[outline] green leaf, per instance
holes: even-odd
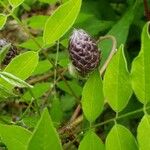
[[[81,0],[69,0],[69,1],[62,5],[51,15],[47,21],[45,26],[43,38],[45,45],[51,44],[53,43],[62,37],[70,28],[73,24],[78,15],[78,14],[80,10],[81,4]]]
[[[70,0],[62,0],[62,3],[64,3]]]
[[[45,83],[39,83],[35,84],[33,88],[31,90],[34,96],[34,98],[38,99],[39,98],[43,95],[44,95],[44,93],[51,89],[52,86],[51,83],[47,82],[43,82]],[[26,91],[22,97],[23,99],[27,101],[31,101],[32,97],[32,96],[28,90],[27,93]]]
[[[79,150],[105,150],[104,145],[99,137],[92,131],[88,131],[85,135],[83,139],[80,143],[79,148]]]
[[[53,124],[50,117],[49,113],[47,109],[45,109],[42,114],[41,118],[38,123],[33,133],[33,135],[32,135],[30,140],[29,141],[27,150],[51,150],[49,149],[58,150],[62,150],[61,142],[55,129],[53,126]]]
[[[20,87],[25,87],[32,88],[32,86],[28,84],[28,83],[13,75],[9,73],[2,71],[4,72],[0,72],[0,77],[6,81],[7,82],[11,84],[12,85]]]
[[[85,85],[83,89],[82,96],[82,105],[83,111],[88,121],[93,122],[94,122],[97,117],[99,116],[102,111],[104,102],[103,89],[102,89],[103,87],[101,78],[98,71],[97,70],[93,72],[90,75],[88,80]]]
[[[66,94],[65,95],[61,97],[61,101],[59,102],[61,102],[61,106],[64,112],[66,111],[68,113],[72,108],[73,110],[73,106],[74,107],[76,103],[76,100],[73,96]]]
[[[149,150],[150,148],[150,141],[149,143],[150,139],[150,117],[149,115],[145,115],[142,119],[138,127],[137,134],[138,141],[140,149],[141,150]]]
[[[19,47],[23,48],[34,51],[38,51],[40,49],[39,46],[39,45],[43,45],[43,41],[42,37],[38,36],[40,37],[34,38],[34,41],[31,39],[29,39],[19,45]],[[35,41],[38,43],[40,44],[38,45],[34,42]]]
[[[104,31],[109,29],[113,24],[113,22],[111,21],[99,20],[95,15],[94,17],[93,13],[90,14],[81,12],[78,16],[76,21],[74,25],[73,26],[73,27],[78,28],[82,28],[93,36],[96,35],[100,32],[104,32]],[[92,24],[89,24],[89,22],[92,22]]]
[[[10,4],[13,8],[15,8],[22,4],[24,0],[8,0]]]
[[[37,16],[33,16],[29,18],[28,17],[26,21],[28,25],[28,26],[32,27],[30,28],[38,29],[42,30],[44,27],[45,23],[49,17],[50,16],[39,15],[35,15]]]
[[[70,81],[67,81],[67,85],[65,81],[61,81],[57,83],[57,86],[62,90],[71,95],[73,95],[73,93],[77,96],[81,96],[82,91],[82,87],[74,80]]]
[[[3,14],[0,13],[0,31],[2,29],[5,24],[7,20],[7,16]]]
[[[38,0],[41,2],[51,4],[58,2],[60,0]]]
[[[123,46],[122,46],[118,49],[117,53],[112,59],[109,65],[108,66],[104,76],[104,89],[103,87],[105,97],[107,101],[114,111],[119,112],[123,110],[127,104],[132,94],[132,89],[130,81],[130,76],[128,71],[127,66],[126,60],[124,54]]]
[[[125,44],[128,34],[129,30],[129,28],[133,20],[134,16],[138,9],[137,9],[139,5],[136,1],[135,5],[130,8],[125,14],[112,28],[107,34],[109,35],[113,35],[116,39],[117,41],[117,45],[120,46],[121,44]],[[111,40],[103,40],[105,41],[101,41],[99,45],[102,51],[103,56],[102,59],[101,64],[103,64],[107,58],[110,52],[112,45]]]
[[[14,58],[8,65],[4,70],[6,72],[10,73],[15,76],[23,80],[27,79],[32,73],[36,67],[38,63],[38,53],[34,52],[27,52],[25,53],[24,53]],[[6,88],[11,90],[14,86],[1,79],[0,80],[0,84],[1,84]]]
[[[6,143],[7,148],[10,150],[26,150],[28,141],[31,135],[31,132],[21,127],[12,125],[4,125],[0,124],[0,134],[1,140],[5,145]]]
[[[63,113],[60,101],[58,98],[54,98],[52,101],[50,112],[51,117],[53,122],[56,124],[56,127],[60,125],[59,124],[61,123],[63,117]]]
[[[150,72],[150,41],[149,28],[150,22],[148,22],[144,27],[142,33],[142,44],[141,49],[139,54],[134,60],[132,64],[132,68],[131,72],[132,78],[132,86],[135,93],[139,101],[143,103],[143,104],[147,104],[150,100],[150,80],[149,76]]]
[[[35,70],[32,75],[37,75],[42,74],[48,71],[50,71],[50,69],[54,66],[47,60],[42,60],[41,62],[40,60]]]
[[[117,124],[116,123],[109,133],[106,139],[106,150],[138,150],[138,147],[136,141],[134,137],[128,129],[121,125]]]

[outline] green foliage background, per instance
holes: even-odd
[[[143,0],[31,0],[0,0],[0,39],[6,39],[17,48],[19,55],[13,58],[7,66],[2,64],[11,46],[10,43],[0,49],[0,149],[7,150],[63,150],[61,149],[70,150],[105,150],[150,150],[150,118],[149,114],[150,90],[150,38],[149,31],[150,17],[146,11],[146,7],[149,7],[150,1],[145,2],[145,6]],[[73,76],[68,67],[71,62],[68,53],[68,44],[69,38],[74,28],[82,28],[97,40],[100,36],[111,35],[115,37],[117,41],[117,52],[112,58],[104,74],[100,76],[99,72],[97,69],[83,79],[79,75]],[[112,41],[108,39],[98,42],[99,49],[102,54],[99,69],[104,65],[108,57],[112,47]]]

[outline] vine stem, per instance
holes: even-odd
[[[21,116],[19,120],[19,121],[23,119],[24,118],[31,107],[34,100],[35,99],[32,99],[29,104],[28,106]]]
[[[45,97],[44,99],[43,97],[43,104],[45,104],[47,101],[49,96],[52,92],[54,90],[54,86],[57,86],[55,85],[53,84],[50,89],[47,93]],[[56,79],[56,80],[55,84],[60,80],[62,79],[63,81],[62,76],[64,75],[60,76]],[[66,68],[63,72],[60,72],[60,74],[65,74],[67,70]],[[45,105],[43,105],[43,106],[44,106]]]
[[[81,105],[79,104],[75,110],[70,120],[70,122],[72,122],[76,119],[78,115],[81,110]]]
[[[117,51],[116,46],[117,48],[117,42],[115,37],[111,35],[105,35],[107,36],[99,37],[98,41],[97,39],[97,43],[98,43],[104,40],[108,40],[108,39],[112,40],[112,48],[110,53],[104,64],[100,70],[100,75],[102,76],[106,69],[113,56]]]

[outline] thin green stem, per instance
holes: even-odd
[[[23,113],[19,120],[21,120],[25,117],[32,105],[34,99],[32,99],[29,104],[25,111]]]
[[[121,115],[116,118],[115,116],[115,118],[111,118],[111,119],[105,121],[95,125],[92,127],[98,127],[106,124],[111,122],[115,120],[119,120],[132,115],[139,113],[143,111],[143,108],[139,108],[141,109],[138,109],[134,111],[129,112],[125,114]],[[145,109],[148,110],[150,109],[150,108],[150,106]]]
[[[47,97],[46,95],[43,105],[46,101],[47,103],[48,98],[51,94],[55,85],[54,85],[54,83],[48,92],[47,93]],[[56,83],[55,84],[61,79],[62,79],[60,75],[56,80]],[[63,74],[68,70],[66,69],[61,73]]]
[[[109,119],[100,123],[93,125],[92,128],[95,128],[109,123],[114,121],[115,123],[116,118],[113,118]]]
[[[105,71],[109,63],[116,52],[117,50],[116,51],[117,46],[117,42],[115,37],[111,35],[105,35],[107,36],[99,37],[98,41],[97,39],[97,44],[102,41],[108,39],[106,40],[111,40],[112,42],[112,48],[110,53],[107,59],[104,64],[101,68],[100,71],[100,75],[104,75],[103,74]]]

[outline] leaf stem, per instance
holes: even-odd
[[[117,50],[116,51],[117,43],[116,38],[114,36],[110,35],[105,35],[107,36],[99,37],[98,41],[97,39],[97,43],[98,43],[103,40],[110,39],[112,40],[112,48],[110,53],[104,64],[101,68],[100,71],[100,75],[104,75],[103,74],[105,71],[109,63],[116,52]]]
[[[97,127],[104,125],[111,122],[115,120],[119,120],[132,115],[139,113],[143,111],[143,108],[141,108],[136,110],[135,110],[127,113],[119,116],[116,118],[117,117],[113,118],[112,118],[106,121],[100,123],[93,126],[94,128]],[[148,110],[150,109],[150,108],[150,106],[145,109]]]
[[[32,99],[29,104],[28,106],[21,116],[19,120],[19,121],[23,119],[31,107],[34,99]]]
[[[81,110],[81,105],[79,104],[75,110],[70,120],[70,123],[74,121],[77,117],[79,113]]]

